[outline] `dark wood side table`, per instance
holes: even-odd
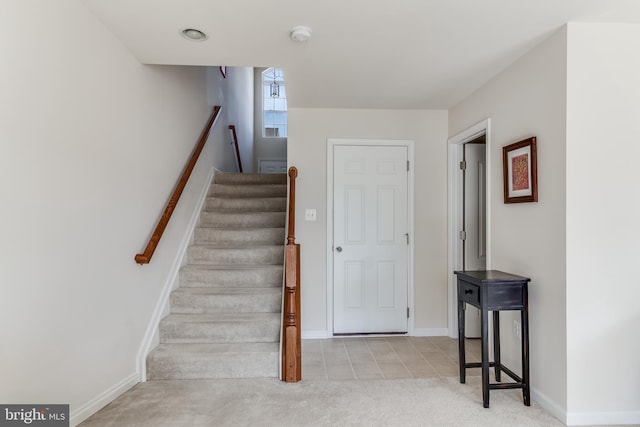
[[[526,406],[530,406],[529,349],[528,316],[528,283],[531,279],[495,270],[486,271],[455,271],[457,278],[458,304],[458,326],[460,382],[465,383],[466,368],[475,368],[480,367],[482,371],[482,384],[483,404],[484,408],[489,408],[489,391],[493,389],[504,389],[521,388],[523,392],[523,401]],[[522,379],[500,362],[500,335],[499,314],[501,310],[517,310],[521,312]],[[481,310],[481,345],[482,363],[466,363],[465,354],[465,302]],[[493,330],[494,362],[489,362],[488,311],[493,311]],[[495,367],[495,376],[497,383],[489,384],[489,373],[490,367]],[[513,379],[516,383],[501,383],[501,371]]]

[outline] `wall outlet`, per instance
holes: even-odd
[[[515,336],[519,339],[521,339],[521,324],[520,320],[514,319],[513,322],[513,331]]]
[[[305,212],[305,221],[316,221],[316,209],[306,209]]]

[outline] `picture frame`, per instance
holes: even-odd
[[[505,204],[513,203],[532,202],[538,202],[537,175],[537,156],[536,137],[534,136],[503,147],[503,166],[504,200]]]
[[[219,66],[220,73],[222,74],[223,78],[226,78],[227,74],[226,73],[226,66]]]

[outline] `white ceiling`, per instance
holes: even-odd
[[[83,0],[89,9],[144,63],[156,64],[251,66],[276,66],[284,68],[289,106],[297,107],[421,109],[449,108],[463,99],[527,51],[568,22],[617,22],[640,23],[640,0],[632,0],[271,0]],[[299,24],[313,28],[312,40],[303,44],[293,42],[289,37],[290,30]],[[180,36],[179,31],[185,28],[198,28],[209,34],[206,42],[191,42]]]

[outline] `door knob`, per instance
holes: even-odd
[[[341,251],[342,253],[342,247],[338,246],[337,248],[336,246],[336,251],[340,253]]]

